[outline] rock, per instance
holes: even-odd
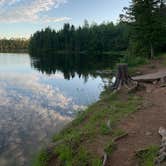
[[[166,142],[162,142],[160,148],[161,146],[161,148],[166,146]]]
[[[152,84],[157,85],[158,81],[156,80],[152,82],[154,83]]]
[[[166,152],[166,147],[162,147],[159,152],[159,155],[165,152]]]
[[[166,129],[162,127],[159,128],[159,133],[162,137],[166,137]]]
[[[166,152],[163,152],[159,157],[158,155],[157,161],[160,163],[164,161],[166,157]]]
[[[137,75],[141,75],[144,74],[140,71],[138,71],[134,74]]]

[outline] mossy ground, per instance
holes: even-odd
[[[101,96],[101,99],[96,103],[92,105],[86,110],[78,115],[76,119],[63,130],[58,134],[53,137],[53,141],[56,142],[63,139],[63,143],[58,145],[53,148],[53,155],[51,156],[51,160],[56,160],[57,165],[70,166],[86,166],[84,165],[98,166],[102,165],[102,152],[106,151],[110,155],[116,147],[113,141],[116,137],[124,134],[124,132],[116,127],[119,121],[125,117],[136,111],[138,107],[141,103],[141,98],[134,94],[130,94],[125,91],[112,94],[110,90],[106,90]],[[45,166],[50,165],[50,157],[45,153],[41,153],[33,166]],[[110,121],[110,127],[108,127],[107,122]]]

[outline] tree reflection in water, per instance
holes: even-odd
[[[119,59],[122,56],[118,54],[113,54],[109,55],[105,54],[67,54],[60,54],[48,51],[44,53],[42,52],[36,52],[31,53],[31,65],[35,68],[43,73],[50,74],[54,74],[58,71],[60,71],[64,74],[64,78],[70,80],[70,79],[75,77],[76,73],[79,77],[83,77],[85,81],[89,78],[87,77],[90,76],[96,77],[98,75],[96,72],[97,70],[101,70],[109,68],[112,68]]]

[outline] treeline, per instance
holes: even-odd
[[[37,31],[30,39],[29,49],[31,52],[40,51],[44,51],[51,50],[57,52],[76,52],[80,53],[85,52],[101,52],[118,51],[122,51],[127,50],[128,56],[133,57],[151,57],[155,56],[159,52],[166,52],[166,4],[165,0],[131,0],[130,6],[124,8],[125,13],[120,15],[120,22],[117,24],[111,23],[104,23],[100,25],[94,24],[90,25],[86,20],[84,25],[77,28],[73,25],[68,24],[64,24],[64,26],[61,30],[57,31],[47,28],[45,30]]]
[[[73,25],[68,24],[68,23],[63,25],[65,26],[60,31],[56,31],[49,28],[49,27],[44,30],[38,31],[31,37],[29,47],[30,51],[34,51],[39,50],[39,51],[52,50],[59,52],[92,52],[119,51],[126,50],[128,46],[129,40],[128,26],[124,23],[120,23],[116,25],[111,22],[109,23],[103,23],[100,25],[95,24],[89,25],[88,21],[85,21],[84,25],[77,28]]]
[[[0,51],[3,52],[13,52],[17,51],[18,53],[18,51],[23,52],[21,51],[25,52],[23,51],[28,51],[29,40],[22,38],[17,38],[19,39],[13,38],[11,39],[0,39]]]

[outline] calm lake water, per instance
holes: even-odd
[[[46,70],[42,70],[42,66],[39,61],[30,58],[29,54],[7,54],[1,53],[0,56],[0,166],[29,166],[34,155],[38,150],[49,142],[53,134],[58,131],[67,123],[71,121],[78,111],[83,109],[90,104],[98,100],[102,90],[107,81],[99,76],[95,75],[95,76],[88,74],[88,70],[86,70],[86,76],[81,76],[81,74],[74,73],[74,71],[70,72],[71,77],[65,73],[60,71],[60,69],[53,72],[48,68],[46,69],[51,72],[45,72]],[[45,65],[55,67],[54,62],[50,62],[53,63]]]

